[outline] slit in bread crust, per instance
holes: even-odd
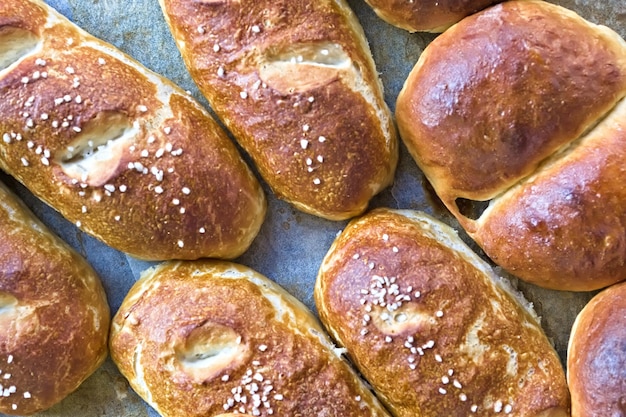
[[[134,141],[140,129],[133,125],[125,115],[118,113],[102,113],[92,120],[72,142],[63,150],[57,151],[54,160],[70,178],[94,186],[100,186],[116,175],[126,150]]]
[[[15,310],[18,302],[16,298],[10,294],[0,291],[0,317],[4,316],[2,315],[13,313]]]
[[[313,43],[309,44],[288,45],[286,48],[278,50],[268,49],[259,68],[260,77],[263,82],[284,94],[289,94],[305,92],[331,83],[341,78],[341,73],[350,69],[352,62],[350,58],[343,50],[340,45],[332,43]]]
[[[26,57],[35,53],[42,47],[42,40],[29,31],[8,26],[0,29],[0,72],[5,70],[20,62]]]
[[[151,394],[144,377],[143,366],[141,363],[143,346],[140,344],[138,344],[135,349],[133,355],[133,368],[137,382],[137,384],[141,389],[141,394],[145,398],[147,403],[153,405]]]
[[[268,86],[286,95],[305,92],[331,83],[340,80],[352,90],[360,95],[373,106],[383,127],[391,124],[384,108],[376,98],[374,91],[365,79],[363,72],[359,64],[352,60],[340,44],[329,42],[291,44],[281,48],[267,48],[259,58],[258,70],[260,79]],[[392,141],[392,135],[388,129],[382,129],[388,144]]]
[[[242,342],[242,336],[229,327],[211,322],[207,322],[192,330],[183,342],[175,346],[176,359],[181,370],[196,382],[200,384],[218,377],[227,369],[238,366],[249,358],[249,346]]]

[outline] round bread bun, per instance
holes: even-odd
[[[468,233],[494,262],[526,281],[552,289],[576,291],[595,290],[626,279],[626,190],[620,181],[626,166],[626,42],[610,29],[590,23],[565,8],[540,1],[511,1],[497,5],[464,19],[444,33],[427,47],[406,81],[397,101],[396,116],[401,135],[411,154],[445,205]]]
[[[611,416],[626,416],[626,283],[620,283],[605,289],[591,300],[578,315],[572,328],[568,349],[567,366],[567,377],[572,399],[572,417]]]
[[[110,343],[112,358],[133,389],[163,417],[250,416],[342,416],[346,417],[389,416],[374,396],[343,359],[311,312],[302,304],[273,282],[247,267],[220,261],[198,261],[192,262],[166,263],[145,272],[129,293],[113,320]]]
[[[496,276],[489,266],[466,246],[453,229],[423,213],[406,210],[377,209],[360,218],[353,220],[336,239],[324,259],[317,278],[314,296],[321,320],[339,345],[346,348],[348,355],[393,415],[398,417],[481,416],[506,415],[524,417],[567,417],[569,410],[569,398],[563,366],[526,301],[504,281]]]
[[[109,329],[110,313],[105,294],[98,276],[82,257],[47,229],[4,185],[0,183],[0,295],[0,401],[0,413],[15,415],[29,415],[57,404],[73,391],[102,364],[107,355],[107,338]]]
[[[402,0],[366,0],[380,18],[393,25],[411,32],[442,32],[465,17],[499,1],[500,0],[414,0],[410,1]]]

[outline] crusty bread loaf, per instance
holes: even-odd
[[[465,17],[499,1],[500,0],[413,0],[409,1],[403,0],[365,0],[374,10],[379,17],[393,25],[412,32],[442,32],[453,24]]]
[[[587,22],[571,11],[546,2],[532,1],[508,1],[466,18],[443,34],[428,46],[406,81],[397,101],[396,115],[401,135],[411,153],[443,202],[493,261],[523,279],[548,288],[579,291],[598,289],[626,278],[626,237],[622,231],[626,220],[626,191],[619,180],[626,168],[626,103],[626,42],[610,29]],[[486,210],[475,213],[463,207],[469,204]]]
[[[364,211],[372,197],[392,182],[397,162],[397,140],[393,122],[383,98],[382,87],[362,28],[344,0],[201,1],[191,0],[160,0],[163,11],[191,75],[218,115],[255,162],[262,176],[278,196],[306,212],[329,219],[346,219]]]
[[[267,278],[244,266],[220,261],[168,262],[145,272],[129,293],[113,320],[110,344],[112,358],[136,392],[164,417],[229,416],[234,414],[248,416],[335,416],[340,417],[388,416],[374,396],[341,357],[341,350],[335,349],[314,316],[298,301]]]
[[[451,228],[423,213],[404,210],[377,209],[349,224],[333,243],[321,266],[315,287],[315,301],[322,322],[369,382],[383,402],[395,416],[408,417],[491,415],[507,415],[525,417],[568,416],[569,397],[562,365],[558,357],[525,301],[491,271],[490,267],[468,248]]]
[[[5,0],[0,3],[0,167],[23,183],[28,189],[82,229],[115,248],[142,259],[183,259],[209,256],[235,258],[247,248],[260,229],[265,213],[265,198],[259,184],[224,131],[188,94],[109,45],[87,34],[39,0]]]
[[[4,185],[0,183],[0,284],[0,413],[15,415],[29,415],[48,408],[59,402],[74,390],[101,365],[106,357],[110,315],[106,297],[99,278],[83,258],[47,229]]]
[[[620,283],[605,289],[591,300],[578,315],[572,328],[568,349],[567,366],[567,376],[572,402],[572,417],[613,416],[626,416],[626,283]]]

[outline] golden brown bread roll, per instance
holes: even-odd
[[[115,248],[142,259],[196,258],[209,256],[231,258],[244,252],[260,229],[265,213],[265,198],[259,184],[226,134],[199,104],[172,83],[151,72],[113,47],[87,34],[39,0],[7,0],[0,3],[0,167],[23,183],[31,191],[82,229]]]
[[[412,32],[420,31],[425,32],[442,32],[453,24],[465,17],[499,1],[498,0],[377,0],[365,0],[374,10],[379,17],[393,25]]]
[[[383,98],[382,88],[363,30],[345,1],[280,0],[276,1],[227,0],[160,0],[162,9],[191,75],[218,115],[252,158],[263,177],[277,195],[305,212],[330,219],[345,219],[363,212],[372,197],[392,182],[397,162],[397,140],[393,122]]]
[[[110,344],[112,358],[136,392],[163,416],[178,417],[243,415],[248,416],[388,416],[380,404],[334,348],[316,319],[301,303],[271,281],[247,267],[220,261],[198,261],[192,262],[167,263],[145,272],[129,293],[113,320]]]
[[[29,415],[48,408],[59,402],[72,392],[101,365],[107,355],[107,344],[110,316],[107,300],[99,278],[83,258],[47,229],[4,185],[0,184],[0,286],[0,412],[13,415]]]
[[[608,28],[591,24],[567,9],[540,1],[509,1],[466,18],[439,37],[426,49],[408,78],[398,98],[396,115],[401,135],[412,155],[433,186],[438,195],[468,233],[496,263],[523,279],[548,288],[579,291],[598,289],[626,278],[626,238],[623,231],[626,223],[626,192],[616,178],[624,175],[626,150],[624,129],[626,104],[617,105],[626,95],[626,42]],[[485,209],[474,214],[464,208],[468,201]]]
[[[620,283],[605,289],[591,300],[578,315],[572,328],[568,349],[567,366],[567,377],[572,399],[572,417],[585,417],[598,416],[617,417],[626,415],[626,283]]]
[[[451,228],[422,213],[404,210],[377,209],[351,222],[333,243],[321,266],[315,287],[315,300],[322,322],[369,382],[382,401],[395,416],[410,417],[490,415],[533,416],[568,416],[569,397],[562,365],[534,315],[502,279],[496,277],[490,267],[469,249]]]

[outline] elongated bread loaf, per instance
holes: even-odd
[[[576,317],[569,341],[567,363],[567,377],[572,399],[572,417],[611,416],[626,416],[626,283],[620,283],[605,289],[591,300]]]
[[[0,2],[0,167],[25,185],[28,189],[82,229],[115,248],[139,258],[153,260],[179,258],[236,257],[247,248],[260,229],[265,213],[265,198],[259,184],[226,134],[199,104],[172,83],[146,69],[113,47],[87,34],[39,0],[8,0]]]
[[[145,272],[129,293],[113,321],[110,343],[112,358],[135,390],[164,417],[245,416],[318,416],[359,417],[388,415],[334,347],[313,315],[298,301],[267,278],[244,266],[218,261],[167,263]]]
[[[0,413],[15,415],[29,415],[48,408],[59,402],[72,392],[103,363],[108,353],[107,344],[110,316],[107,300],[99,278],[83,258],[47,229],[4,185],[0,183],[0,278],[0,399]]]
[[[569,395],[561,362],[538,323],[534,313],[526,309],[525,302],[494,274],[490,267],[469,249],[451,228],[420,212],[377,209],[350,223],[334,242],[321,266],[315,288],[315,300],[322,322],[370,383],[381,399],[395,416],[410,417],[511,415],[520,417],[547,416],[567,417],[569,409]]]
[[[190,73],[219,116],[254,161],[263,177],[278,196],[306,212],[329,219],[346,219],[364,211],[370,198],[392,182],[397,162],[397,140],[393,122],[383,98],[382,87],[362,28],[344,0],[287,0],[265,1],[243,0],[232,1],[160,0],[161,6]]]
[[[464,19],[430,44],[410,74],[398,98],[396,114],[401,135],[412,155],[444,203],[468,233],[494,262],[527,281],[553,289],[580,291],[594,290],[626,279],[626,191],[621,182],[626,165],[626,42],[610,29],[592,24],[565,8],[541,1],[508,1]],[[474,213],[468,206],[479,207]]]
[[[413,0],[409,1],[403,0],[365,0],[382,19],[393,25],[412,32],[442,32],[453,24],[465,17],[499,1],[500,0]]]

